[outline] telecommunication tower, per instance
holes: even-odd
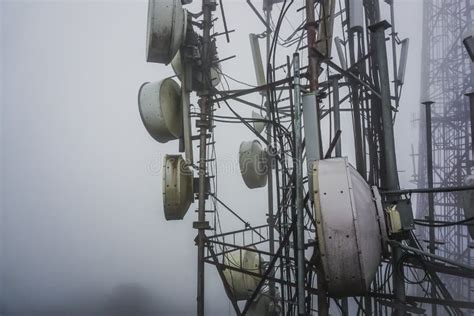
[[[197,316],[205,315],[205,265],[215,266],[236,315],[326,315],[333,314],[398,315],[425,313],[428,303],[433,314],[439,310],[452,315],[462,315],[464,309],[474,309],[474,303],[464,297],[456,298],[438,275],[443,274],[458,278],[463,282],[474,276],[474,268],[470,262],[460,262],[458,257],[442,256],[432,247],[426,248],[415,234],[417,225],[437,225],[435,217],[413,219],[411,195],[415,193],[431,197],[441,192],[462,191],[467,197],[474,188],[471,184],[453,187],[459,182],[444,182],[437,188],[430,179],[420,182],[421,187],[414,190],[400,190],[393,128],[402,95],[409,40],[399,38],[395,24],[395,5],[393,0],[265,0],[262,8],[257,8],[251,0],[245,2],[261,23],[261,28],[249,35],[257,86],[239,81],[225,72],[225,61],[236,56],[219,57],[218,46],[230,42],[232,30],[228,29],[224,0],[202,0],[200,12],[190,13],[186,8],[191,0],[149,0],[147,47],[147,61],[172,65],[179,82],[172,78],[142,85],[139,92],[139,107],[143,122],[150,135],[159,142],[176,141],[178,154],[166,155],[163,164],[163,209],[167,220],[182,220],[192,204],[197,205],[197,220],[192,224],[197,233]],[[268,209],[262,212],[263,225],[252,225],[217,194],[216,149],[215,135],[220,124],[238,123],[253,133],[255,140],[242,142],[237,149],[242,179],[249,189],[267,187]],[[242,223],[242,229],[228,230],[220,226],[220,217],[227,215]],[[424,289],[423,295],[408,295],[408,283]],[[239,113],[243,105],[258,110],[250,118]],[[289,17],[299,17],[299,24],[288,34]],[[391,13],[388,21],[381,18],[382,7]],[[342,142],[341,133],[351,134],[351,142]],[[260,105],[247,98],[256,95],[263,99]],[[228,78],[244,86],[229,86]],[[346,156],[354,152],[354,167]],[[437,242],[432,238],[428,240],[430,246]],[[458,77],[456,83],[466,83]],[[259,49],[262,41],[266,49]]]
[[[473,92],[473,65],[463,44],[464,40],[472,30],[474,3],[468,0],[424,0],[423,17],[423,27],[421,101],[425,105],[421,106],[418,172],[418,187],[451,187],[469,184],[469,177],[472,173],[473,162],[472,145],[472,111],[468,94]],[[474,263],[473,235],[469,234],[470,227],[463,225],[447,225],[442,223],[462,221],[466,218],[464,204],[467,196],[457,192],[442,192],[436,194],[419,196],[417,202],[417,216],[437,223],[418,230],[427,249],[434,254],[468,264]],[[470,278],[465,279],[446,275],[441,278],[454,299],[472,301],[474,292],[474,284]]]

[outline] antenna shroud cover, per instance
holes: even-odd
[[[158,82],[145,83],[140,87],[138,99],[139,111],[144,125],[150,135],[159,142],[163,143],[180,138],[183,133],[183,127],[181,101],[181,91],[180,86],[172,79],[168,78]]]
[[[267,184],[267,172],[268,174],[267,153],[263,149],[259,141],[255,140],[251,141],[242,142],[239,149],[239,165],[242,177],[247,187],[251,189],[263,187]]]
[[[335,297],[359,296],[367,293],[381,261],[383,239],[377,210],[371,188],[357,171],[348,163],[347,158],[335,158],[316,161],[313,162],[312,171],[315,217],[317,225],[318,247],[329,295]]]
[[[179,220],[183,219],[189,208],[193,200],[193,176],[192,172],[181,155],[165,155],[163,162],[163,180],[162,185],[164,213],[166,220]]]
[[[185,42],[186,37],[187,19],[187,11],[183,9],[181,0],[149,0],[148,7],[147,38],[147,61],[157,63],[169,64],[180,48]]]
[[[249,298],[257,286],[261,279],[262,278],[230,269],[224,269],[224,275],[236,300],[245,300]],[[224,255],[223,265],[244,270],[252,273],[259,274],[261,273],[261,258],[257,252],[249,250],[236,250]],[[255,246],[250,247],[256,250]]]

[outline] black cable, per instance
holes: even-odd
[[[245,120],[234,110],[232,108],[226,100],[223,100],[223,101],[231,112],[237,117],[241,120],[242,123],[258,137],[264,144],[268,145],[268,143],[266,139],[262,137],[258,131]]]
[[[231,80],[235,82],[252,88],[256,88],[257,87],[256,85],[252,85],[245,82],[237,79],[225,73],[221,70],[218,70],[218,73],[225,77],[230,79]]]
[[[240,117],[246,121],[251,122],[261,122],[275,124],[280,125],[278,126],[284,129],[286,128],[280,124],[276,123],[270,120],[262,118],[254,118]],[[225,116],[212,114],[214,115],[206,115],[211,118],[216,118],[224,120],[231,120],[238,121],[238,123],[241,123],[239,117]],[[190,113],[192,117],[200,117],[200,113],[194,112]],[[288,121],[283,121],[286,122]]]
[[[474,217],[471,217],[460,221],[454,222],[436,222],[440,224],[431,224],[427,222],[423,222],[419,220],[414,220],[414,222],[416,225],[429,227],[446,227],[460,225],[474,226],[474,223],[467,223],[473,221],[474,221]]]
[[[397,261],[397,268],[396,273],[405,280],[406,283],[415,285],[419,285],[427,281],[428,280],[428,276],[427,269],[424,259],[419,255],[410,253],[404,253],[401,258]],[[402,270],[404,265],[409,259],[416,261],[417,261],[423,270],[424,271],[424,275],[422,279],[413,281],[406,277],[405,273],[401,273]]]

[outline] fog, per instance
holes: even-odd
[[[1,192],[0,315],[4,315],[64,312],[106,309],[126,293],[135,292],[161,315],[194,315],[196,282],[196,249],[194,242],[196,231],[192,229],[196,205],[192,205],[184,221],[166,222],[162,211],[161,160],[165,153],[178,153],[177,143],[157,144],[147,133],[141,122],[137,105],[137,91],[142,82],[159,80],[173,74],[170,66],[145,63],[146,1],[0,1],[0,59],[1,149],[0,188]],[[411,43],[406,82],[396,126],[398,158],[402,185],[407,187],[413,171],[410,156],[410,144],[417,145],[416,127],[410,122],[418,112],[421,35],[421,1],[397,1],[397,29],[401,38],[410,37]],[[253,224],[265,223],[266,189],[247,190],[240,176],[237,161],[238,147],[241,141],[253,139],[252,134],[240,126],[217,125],[216,133],[219,165],[219,198],[230,205]],[[223,63],[223,71],[244,81],[255,83],[247,33],[263,31],[262,25],[243,1],[224,1],[230,29],[236,29],[230,44],[219,40],[219,54],[222,59],[237,53],[237,58]],[[206,310],[208,315],[227,315],[230,307],[214,268],[206,266]],[[222,221],[226,228],[242,228],[229,216]],[[251,113],[243,105],[240,113]],[[197,0],[191,8],[197,13]],[[352,158],[351,149],[344,152]]]

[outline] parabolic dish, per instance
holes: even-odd
[[[164,212],[166,220],[179,220],[183,219],[189,208],[189,207],[193,200],[193,176],[192,172],[185,162],[181,155],[166,155],[163,162],[163,181],[162,185],[163,197],[163,202]]]
[[[255,299],[250,306],[247,315],[250,316],[265,316],[282,315],[282,309],[278,303],[281,298],[278,288],[275,289],[275,294],[271,295],[269,290],[261,290],[257,295]]]
[[[227,268],[224,271],[224,275],[236,300],[245,300],[249,298],[257,286],[260,281],[260,277],[255,276],[240,272]],[[224,260],[223,265],[244,270],[252,273],[259,274],[261,273],[261,258],[257,252],[246,250],[236,250],[224,255]],[[251,248],[255,249],[257,248],[253,247]]]
[[[318,245],[329,295],[336,297],[357,296],[366,293],[375,276],[382,254],[382,240],[375,202],[370,187],[355,169],[349,164],[346,158],[337,158],[314,161],[312,171],[315,217],[317,225]]]
[[[169,64],[180,48],[184,43],[186,38],[187,18],[187,12],[183,9],[181,0],[149,0],[148,11],[147,36],[147,61],[151,62]]]
[[[173,80],[168,78],[158,82],[148,83],[143,84],[139,91],[138,102],[140,114],[144,125],[150,135],[156,140],[161,143],[165,143],[171,140],[177,139],[182,136],[183,130],[181,99],[181,90],[178,84]]]
[[[242,142],[240,146],[239,153],[239,165],[242,176],[244,181],[248,188],[257,188],[266,186],[267,180],[268,167],[267,164],[267,154],[263,149],[261,145],[256,139],[252,141]]]
[[[254,111],[252,111],[252,118],[256,120],[253,123],[253,125],[256,131],[260,134],[262,133],[266,126],[266,123],[262,120],[265,120],[265,117]]]
[[[180,49],[176,54],[171,62],[171,65],[175,74],[179,79],[182,82],[184,78],[184,65]],[[203,77],[201,72],[198,66],[194,65],[192,70],[192,74],[193,90],[199,90],[204,86],[202,77]],[[220,64],[216,64],[211,67],[211,83],[214,88],[221,82],[221,72]],[[217,56],[215,58],[217,61]]]

